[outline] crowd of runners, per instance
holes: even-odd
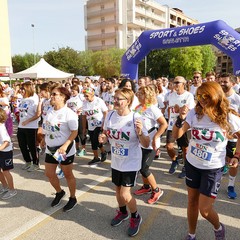
[[[0,84],[0,181],[2,185],[0,192],[3,201],[15,196],[17,192],[11,172],[13,168],[13,145],[11,139],[13,132],[13,124],[17,124],[17,138],[20,150],[24,160],[22,170],[30,172],[39,170],[39,155],[45,153],[45,174],[56,193],[55,197],[51,203],[52,207],[58,206],[65,193],[61,186],[59,179],[65,177],[69,190],[69,200],[63,208],[65,212],[72,210],[77,203],[76,194],[76,181],[73,171],[74,156],[82,157],[88,154],[86,148],[87,139],[89,139],[93,155],[93,159],[87,163],[93,167],[106,160],[108,153],[111,157],[112,181],[115,186],[116,198],[119,208],[116,215],[111,222],[111,226],[117,226],[130,217],[128,236],[135,236],[139,231],[142,221],[134,195],[150,194],[147,204],[155,204],[164,193],[151,171],[151,164],[160,154],[160,145],[165,146],[171,162],[168,174],[174,174],[182,162],[183,167],[178,177],[186,180],[188,194],[188,209],[187,213],[189,230],[186,239],[191,240],[196,239],[196,233],[197,221],[199,213],[213,225],[216,240],[225,239],[225,228],[214,209],[214,203],[220,186],[222,174],[228,174],[229,178],[227,193],[230,200],[237,197],[235,184],[240,156],[240,100],[239,91],[240,87],[239,78],[226,73],[218,76],[213,72],[209,72],[203,77],[201,71],[194,71],[192,80],[187,80],[180,75],[172,79],[161,77],[154,79],[150,77],[142,77],[136,81],[114,77],[108,78],[101,78],[93,81],[87,76],[83,81],[76,78],[60,82],[45,82],[41,80],[29,80],[22,82],[17,81],[11,86],[5,83]],[[135,186],[138,173],[142,175],[142,186],[133,192],[130,190]],[[163,143],[162,135],[166,136]]]

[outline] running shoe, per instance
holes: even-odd
[[[134,192],[135,195],[137,195],[150,194],[152,192],[151,187],[147,188],[146,189],[143,185],[142,187]]]
[[[186,235],[188,236],[184,239],[187,240],[196,240],[196,237],[191,237],[190,235]]]
[[[22,168],[22,170],[26,170],[29,169],[32,164],[30,163],[32,162],[26,162]]]
[[[169,174],[174,174],[177,169],[179,165],[178,161],[176,159],[174,162],[173,160],[171,166],[169,170]]]
[[[117,210],[115,211],[117,211],[117,215],[113,218],[111,222],[111,226],[117,226],[121,224],[121,223],[129,218],[128,212],[125,214],[124,215],[121,211]]]
[[[64,173],[63,172],[61,168],[60,170],[57,174],[58,179],[61,179],[65,177]]]
[[[76,155],[81,156],[85,156],[86,155],[86,151],[87,150],[83,149]]]
[[[60,190],[62,191],[58,193],[57,192],[55,197],[51,204],[52,207],[58,206],[59,205],[61,200],[65,194],[65,191],[64,190]]]
[[[235,191],[234,186],[228,186],[227,193],[228,191],[228,198],[231,199],[235,199],[237,197],[237,193]]]
[[[12,190],[8,190],[2,197],[3,200],[9,199],[16,195],[17,193],[18,192],[14,189]]]
[[[77,202],[76,198],[74,197],[75,198],[69,197],[69,200],[67,204],[63,207],[63,211],[66,212],[70,211],[76,206]]]
[[[104,162],[107,158],[107,152],[105,151],[106,152],[102,152],[101,155],[101,162]]]
[[[184,167],[183,165],[181,173],[178,175],[179,176],[177,177],[182,179],[186,177],[185,165]]]
[[[227,173],[229,170],[229,166],[228,165],[224,165],[223,174],[223,175],[227,174]]]
[[[222,227],[222,229],[218,231],[215,231],[214,229],[215,236],[215,240],[226,240],[225,235],[225,227],[221,222],[220,224]]]
[[[130,218],[130,224],[128,230],[128,235],[132,237],[136,235],[137,235],[138,231],[139,233],[140,226],[142,222],[142,217],[138,214],[137,218]]]
[[[89,161],[88,164],[89,165],[95,165],[101,162],[100,158],[98,158],[94,157],[93,160]]]
[[[32,172],[36,170],[39,170],[40,169],[38,164],[32,164],[27,170],[28,172]]]
[[[5,193],[8,192],[9,189],[6,187],[7,188],[3,187],[4,188],[0,189],[0,195]]]
[[[163,194],[163,191],[159,189],[159,191],[157,192],[153,191],[150,198],[149,198],[147,202],[149,203],[147,204],[152,204],[156,203]]]

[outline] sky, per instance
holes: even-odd
[[[84,28],[84,0],[8,0],[9,23],[11,42],[11,50],[12,56],[17,54],[34,53],[44,54],[46,52],[54,50],[64,47],[70,47],[77,51],[85,51],[85,40],[86,32]],[[155,0],[163,5],[167,5],[171,8],[175,7],[181,9],[187,16],[197,20],[201,23],[219,20],[223,20],[234,29],[240,27],[240,13],[239,15],[240,4],[240,0]]]

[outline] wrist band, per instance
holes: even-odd
[[[233,158],[236,158],[238,161],[238,163],[240,158],[237,154],[236,157],[234,154]]]
[[[177,128],[181,128],[183,125],[186,119],[187,118],[181,119],[180,116],[178,116],[176,122],[175,121],[175,125]]]

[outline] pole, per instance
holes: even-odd
[[[144,72],[145,76],[147,76],[147,54],[144,59],[145,60],[144,63],[145,61]],[[147,27],[146,24],[146,19],[147,21],[146,14],[146,5],[145,8],[145,32]],[[149,1],[150,0],[141,0],[145,3]]]
[[[35,66],[36,60],[35,47],[35,30],[34,32],[35,25],[33,24],[31,24],[32,29],[33,29],[32,33],[33,37],[33,58],[34,62],[33,60]]]

